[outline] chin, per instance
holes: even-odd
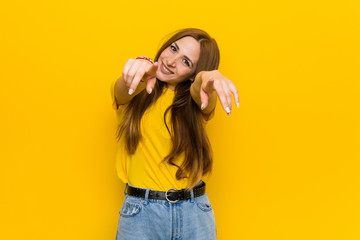
[[[157,72],[156,74],[156,78],[161,81],[163,82],[167,82],[168,80],[167,81],[166,76],[165,78],[163,74],[162,76],[162,74]]]
[[[163,77],[161,75],[161,73],[160,75],[157,71],[156,74],[156,78],[159,80],[163,81]]]

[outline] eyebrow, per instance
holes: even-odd
[[[193,68],[193,63],[190,59],[190,58],[185,55],[184,56],[185,58],[191,62]],[[175,45],[178,50],[180,50],[179,47],[175,41],[174,43]]]

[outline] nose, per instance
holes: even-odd
[[[166,64],[169,66],[175,67],[176,59],[176,57],[171,57],[167,59]]]

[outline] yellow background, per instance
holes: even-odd
[[[360,239],[359,115],[360,73],[360,4],[358,0],[318,1],[305,0],[287,1],[189,1],[4,1],[0,8],[0,101],[1,117],[0,182],[1,186],[0,207],[0,240],[21,239],[46,240],[59,239],[96,240],[115,239],[118,218],[123,199],[123,185],[115,173],[116,122],[109,91],[110,82],[119,76],[127,59],[142,55],[153,57],[165,36],[176,29],[187,27],[203,28],[217,40],[221,51],[220,72],[235,83],[240,93],[240,109],[234,107],[230,117],[217,105],[215,117],[207,127],[215,155],[214,172],[208,183],[207,191],[215,212],[219,239],[265,240],[327,239],[351,240]]]

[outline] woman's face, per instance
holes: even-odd
[[[195,78],[194,74],[200,54],[200,44],[197,40],[190,36],[186,36],[174,42],[162,52],[158,59],[158,68],[156,74],[156,78],[162,81],[167,83],[169,88],[173,90],[175,89],[176,84],[185,80],[191,79]]]

